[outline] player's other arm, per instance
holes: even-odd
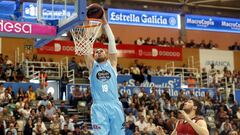
[[[175,127],[175,128],[171,134],[172,135],[177,135],[177,132],[176,131],[179,121],[177,121]]]
[[[192,121],[188,121],[189,123],[193,128],[199,135],[209,135],[209,131],[208,131],[206,122],[204,120],[200,120],[195,123],[191,120]]]
[[[115,38],[111,29],[106,19],[105,14],[103,17],[103,20],[105,24],[103,26],[107,35],[109,41],[108,45],[108,49],[109,59],[111,63],[111,64],[115,69],[117,65],[117,51],[116,47]]]

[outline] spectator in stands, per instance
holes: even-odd
[[[38,89],[37,87],[36,94],[36,99],[39,100],[43,99],[43,96],[47,95],[44,85],[45,84],[40,83],[40,87]]]
[[[14,70],[12,64],[13,63],[8,63],[4,72],[5,72],[6,80],[8,82],[14,81],[15,78],[14,78],[13,74]]]
[[[151,118],[149,118],[149,123],[147,125],[146,130],[148,134],[154,134],[156,131],[156,127],[154,123],[153,124],[153,119]]]
[[[38,105],[38,107],[42,105],[45,107],[51,102],[47,99],[47,95],[45,94],[43,95],[41,100],[39,100]]]
[[[156,42],[157,45],[160,45],[161,43],[161,38],[159,37],[157,37]]]
[[[152,39],[151,41],[151,45],[157,45],[157,43],[155,39]]]
[[[80,133],[80,135],[91,135],[91,133],[88,129],[88,127],[86,123],[85,122],[82,126],[83,128]]]
[[[178,40],[176,40],[175,45],[179,46],[184,47],[185,44],[181,37],[178,37]]]
[[[221,135],[228,135],[232,129],[231,126],[232,125],[228,123],[224,123],[223,125],[223,129],[220,134]]]
[[[117,63],[117,67],[115,68],[117,68],[117,72],[118,74],[122,74],[123,73],[123,69],[122,65],[118,64]]]
[[[33,88],[31,84],[28,88],[27,93],[29,97],[30,102],[31,101],[35,101],[36,99],[36,94],[33,90]]]
[[[166,37],[163,37],[163,40],[161,41],[161,45],[166,46],[170,45],[169,44],[169,42],[168,42]]]
[[[229,50],[240,50],[240,45],[239,47],[238,42],[234,42],[234,44],[230,46],[229,45]]]
[[[139,66],[138,68],[136,64],[133,64],[132,68],[131,66],[130,69],[130,73],[131,73],[134,80],[139,81],[140,81],[141,77],[140,79],[141,73],[141,72],[139,68]]]
[[[33,130],[33,135],[37,135],[41,134],[42,135],[46,135],[46,131],[47,133],[46,126],[45,129],[42,123],[43,122],[37,122],[34,127]]]
[[[142,37],[138,38],[140,39],[137,39],[136,43],[137,45],[141,45],[145,44],[145,39],[144,41]]]
[[[136,118],[138,116],[138,112],[135,106],[134,100],[133,103],[131,103],[130,107],[126,109],[126,114],[129,115],[130,115],[131,112]],[[136,96],[135,95],[135,97],[136,97]]]
[[[73,130],[72,135],[80,135],[81,131],[80,127],[78,126],[80,125],[75,125],[74,128],[74,132]]]
[[[0,95],[5,92],[5,89],[3,83],[0,83]]]
[[[151,38],[149,37],[148,36],[145,40],[144,44],[142,45],[152,45]]]
[[[75,75],[79,74],[78,73],[77,70],[78,72],[78,64],[76,62],[75,56],[74,58],[73,56],[71,60],[68,64],[69,70],[74,70],[75,71]]]
[[[164,74],[164,70],[160,67],[162,66],[157,66],[154,72],[155,74],[155,76],[163,76]]]
[[[16,95],[16,98],[22,97],[23,99],[25,95],[25,92],[22,87],[19,87],[18,91]]]
[[[211,49],[215,46],[212,40],[209,40],[208,45],[207,43],[206,49]]]
[[[170,39],[169,45],[171,46],[175,46],[174,38],[172,36]]]
[[[44,114],[47,119],[47,121],[52,121],[54,117],[55,112],[56,114],[56,109],[53,107],[51,102],[48,102],[46,109],[44,113]]]
[[[68,110],[66,106],[65,107],[65,102],[63,101],[61,101],[61,104],[59,108],[61,111],[62,112],[65,114],[63,115],[67,115],[68,114]]]
[[[117,37],[115,41],[117,45],[118,44],[122,44],[122,42],[120,38],[121,37]]]
[[[29,118],[26,123],[24,127],[24,130],[23,134],[26,135],[32,135],[34,126],[32,119],[33,118]]]
[[[14,123],[10,123],[9,125],[9,129],[8,127],[5,132],[7,135],[8,131],[12,132],[12,134],[10,135],[17,135],[17,131],[15,127],[14,128]]]
[[[139,127],[139,131],[142,132],[146,129],[144,128],[147,128],[147,125],[149,124],[147,124],[143,115],[141,115],[139,120],[136,121],[135,125]]]
[[[130,123],[127,121],[126,120],[125,129],[125,135],[133,135],[133,131],[130,127]]]
[[[164,74],[164,76],[172,76],[173,74],[171,70],[169,69],[168,68]]]
[[[63,73],[62,77],[60,81],[61,82],[60,91],[60,99],[63,100],[63,99],[64,93],[66,97],[66,87],[69,82],[69,80],[66,73]]]
[[[60,133],[60,128],[61,124],[59,118],[58,119],[55,115],[52,119],[52,124],[51,122],[50,127],[52,135],[59,135]]]
[[[186,82],[188,86],[188,88],[195,88],[196,86],[196,82],[195,77],[194,79],[192,74],[191,73],[189,77],[186,81]]]
[[[4,62],[3,54],[1,52],[0,54],[0,64],[3,64]]]
[[[4,119],[3,121],[2,114],[0,114],[0,134],[3,135],[5,134],[6,125],[6,121]]]
[[[190,43],[189,41],[186,45],[187,48],[194,48],[196,45],[194,40],[192,39],[191,38]]]
[[[203,49],[207,47],[205,40],[201,40],[201,41],[197,46],[197,48]]]
[[[72,97],[72,105],[76,107],[78,103],[78,102],[82,100],[84,95],[83,94],[81,90],[80,92],[79,86],[75,86],[75,89],[73,90]]]
[[[61,128],[60,134],[63,135],[69,135],[70,132],[72,132],[68,129],[68,125],[66,123],[63,128],[62,130]]]
[[[9,94],[7,90],[5,90],[5,92],[0,95],[0,103],[3,107],[4,106],[8,104],[10,99],[12,99],[12,96]]]

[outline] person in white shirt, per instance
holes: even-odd
[[[147,125],[147,131],[149,134],[153,134],[156,130],[156,127],[154,123],[153,124],[153,119],[151,118],[149,118],[149,123]]]
[[[141,117],[140,115],[140,120],[136,121],[135,125],[138,126],[140,131],[144,131],[145,129],[146,127],[147,129],[147,124],[145,120],[143,114]]]
[[[143,45],[145,43],[145,39],[144,41],[142,37],[141,36],[138,40],[137,38],[137,42],[136,40],[137,45]]]
[[[176,45],[180,45],[183,46],[185,44],[183,40],[182,41],[181,37],[178,37],[178,39],[175,43]]]
[[[0,94],[0,103],[8,102],[11,98],[12,99],[11,95],[6,91],[4,93]]]
[[[136,122],[136,118],[131,111],[130,113],[129,111],[129,115],[126,116],[126,122],[129,122],[130,121],[134,123]]]

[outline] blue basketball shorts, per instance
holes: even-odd
[[[98,101],[93,103],[91,107],[91,121],[94,134],[95,135],[125,135],[125,121],[123,109],[122,104],[119,100],[115,101],[115,100],[113,101]]]

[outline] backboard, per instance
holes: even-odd
[[[0,12],[0,37],[11,37],[32,38],[36,39],[35,47],[37,48],[41,47],[52,40],[61,35],[69,31],[73,28],[78,25],[82,25],[82,23],[85,19],[86,13],[86,0],[37,0],[33,2],[29,2],[29,0],[14,0],[16,1],[6,0],[4,1],[0,0],[0,9],[7,12]]]

